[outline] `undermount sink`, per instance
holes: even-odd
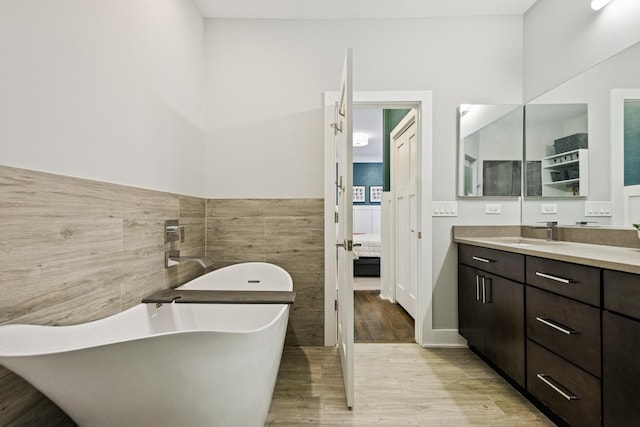
[[[487,238],[487,240],[492,240],[498,243],[506,244],[510,245],[523,247],[534,246],[549,246],[562,245],[564,242],[556,241],[549,241],[541,239],[528,238],[518,237],[493,237],[491,238]]]

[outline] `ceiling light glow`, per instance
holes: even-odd
[[[368,135],[363,133],[354,133],[353,136],[353,146],[356,147],[360,147],[368,145]]]
[[[613,0],[592,0],[591,5],[592,9],[596,11],[600,10],[601,9]]]

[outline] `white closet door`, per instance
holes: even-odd
[[[394,182],[395,204],[395,237],[396,257],[395,261],[396,271],[396,300],[414,319],[416,315],[417,303],[417,290],[418,234],[417,230],[418,224],[418,149],[415,119],[408,125],[401,122],[392,134],[393,144],[395,151],[395,171]]]

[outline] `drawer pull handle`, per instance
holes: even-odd
[[[487,263],[493,262],[492,261],[488,259],[475,256],[473,256],[472,259],[480,262]]]
[[[479,284],[480,276],[478,275],[476,275],[476,301],[480,301],[480,282]]]
[[[546,325],[563,333],[568,335],[577,334],[578,332],[574,330],[568,329],[562,326],[554,321],[550,319],[538,317],[536,317],[536,320]]]
[[[539,272],[535,272],[536,276],[542,277],[548,279],[566,284],[569,284],[574,282],[572,280],[559,277]]]
[[[567,400],[571,401],[572,400],[576,400],[579,398],[564,387],[558,384],[554,384],[553,378],[546,374],[541,374],[539,373],[535,375],[542,381],[563,397]]]

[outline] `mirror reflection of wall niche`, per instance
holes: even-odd
[[[587,104],[528,104],[525,108],[525,156],[527,163],[526,180],[526,197],[564,197],[587,196],[589,187],[588,158],[588,109]]]
[[[458,180],[458,195],[464,197],[516,197],[521,195],[521,175],[523,110],[520,105],[464,105],[459,108],[458,133],[459,137]]]
[[[526,190],[522,206],[522,224],[530,224],[550,220],[557,221],[561,224],[574,224],[578,221],[588,221],[594,225],[630,226],[624,219],[626,198],[624,195],[628,188],[623,185],[623,155],[622,139],[618,142],[612,140],[612,134],[622,133],[622,127],[618,128],[617,122],[612,122],[612,113],[617,106],[612,104],[612,95],[614,90],[634,91],[640,90],[640,74],[638,70],[638,58],[640,58],[640,42],[635,44],[552,89],[534,100],[528,101],[527,108],[533,104],[587,103],[589,112],[588,153],[590,163],[589,174],[589,190],[587,198],[569,197],[553,200],[557,205],[557,214],[549,215],[541,212],[541,204],[545,199],[528,198]],[[586,202],[600,203],[609,202],[612,208],[611,215],[587,215]],[[527,152],[527,161],[532,160]],[[530,144],[526,141],[527,150]],[[633,95],[636,100],[640,97]],[[611,164],[617,165],[612,169]]]

